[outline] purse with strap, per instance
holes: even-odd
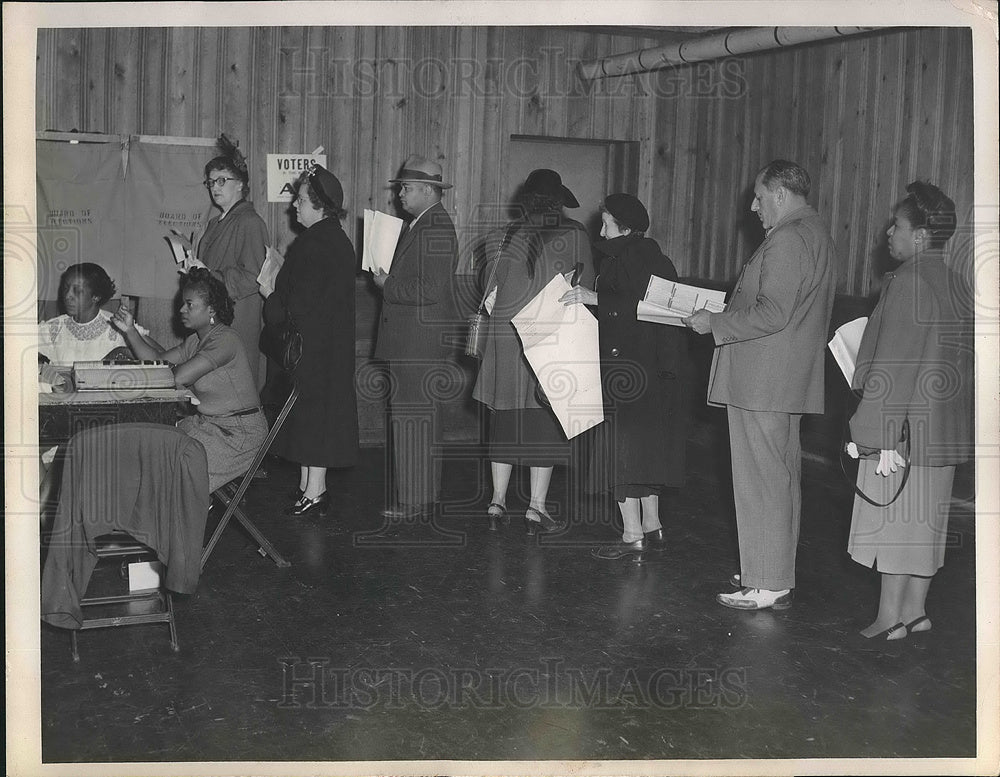
[[[482,299],[476,313],[469,317],[467,334],[464,352],[466,356],[481,360],[484,354],[488,327],[488,314],[485,309],[486,301],[489,296],[499,260],[503,250],[509,241],[512,233],[512,226],[508,226],[495,255],[490,275],[487,281]]]
[[[286,311],[285,320],[279,324],[265,326],[261,341],[261,350],[268,356],[278,362],[286,373],[291,374],[295,371],[302,357],[303,345],[303,338],[291,313]]]
[[[911,463],[910,429],[909,420],[904,418],[899,441],[905,445],[905,465],[900,483],[894,495],[888,502],[880,503],[875,501],[858,488],[856,478],[851,479],[844,464],[844,457],[847,452],[849,440],[845,439],[842,445],[839,458],[841,469],[846,479],[851,483],[856,494],[866,502],[876,507],[888,507],[898,499],[904,488],[910,475]],[[878,458],[879,451],[861,453],[859,447],[859,458]],[[849,427],[847,437],[850,437]]]

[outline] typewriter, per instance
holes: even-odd
[[[175,387],[173,370],[168,362],[155,360],[140,361],[93,361],[75,362],[72,369],[72,377],[75,390],[80,391],[136,390],[149,389],[169,389]]]

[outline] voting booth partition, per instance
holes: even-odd
[[[215,154],[215,138],[185,138],[135,135],[127,136],[53,132],[41,132],[36,139],[38,254],[37,278],[40,321],[58,314],[58,279],[69,266],[85,261],[101,265],[116,284],[116,296],[127,295],[136,301],[134,308],[156,341],[168,348],[182,340],[173,320],[178,284],[178,267],[166,238],[174,231],[195,241],[211,213],[212,203],[203,186],[205,163]]]

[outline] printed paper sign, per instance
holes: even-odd
[[[294,194],[294,183],[303,172],[307,171],[312,161],[326,167],[326,154],[310,154],[267,154],[267,196],[268,202],[291,202]]]

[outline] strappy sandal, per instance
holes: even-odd
[[[930,624],[930,620],[925,614],[904,625],[909,635],[910,634],[922,634],[931,631]],[[915,629],[913,628],[926,622],[928,624],[928,628],[920,629]]]
[[[495,532],[499,530],[501,524],[506,527],[510,525],[510,519],[508,514],[504,505],[493,502],[488,506],[487,513],[489,520],[489,530]]]

